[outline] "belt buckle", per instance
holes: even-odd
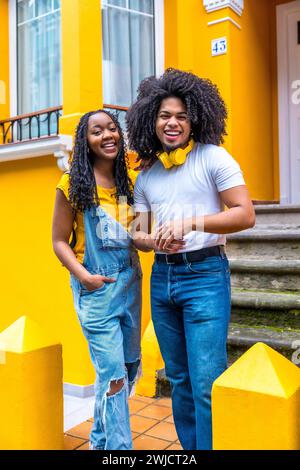
[[[166,254],[165,253],[166,260],[166,264],[171,265],[175,264],[175,262],[169,262],[168,257],[170,255]]]

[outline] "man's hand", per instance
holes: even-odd
[[[109,278],[105,276],[97,275],[93,275],[89,273],[90,274],[86,275],[82,280],[81,278],[81,283],[85,286],[87,290],[91,292],[98,289],[103,287],[105,283],[113,283],[117,280],[113,278]]]
[[[158,251],[162,252],[166,254],[174,254],[178,252],[180,250],[184,249],[185,245],[185,244],[184,240],[177,240],[175,239],[170,242],[170,243],[166,248],[162,249],[157,248],[157,244],[155,242],[154,247],[154,251]]]
[[[155,240],[155,251],[166,251],[173,246],[174,241],[183,242],[183,237],[193,230],[195,230],[193,218],[189,218],[185,219],[181,219],[169,221],[158,227],[154,236]]]

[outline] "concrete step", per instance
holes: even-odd
[[[300,205],[291,205],[287,206],[279,205],[255,205],[256,221],[257,225],[262,224],[285,224],[300,225]]]
[[[246,230],[238,233],[227,235],[227,240],[226,253],[229,258],[238,259],[261,259],[278,260],[282,259],[291,260],[300,260],[300,229],[279,229],[275,230],[254,228],[255,229]]]
[[[271,328],[255,328],[243,325],[230,324],[227,343],[228,355],[228,362],[230,366],[233,363],[252,346],[258,342],[263,342],[279,352],[299,366],[300,362],[299,358],[300,356],[299,350],[300,348],[300,330],[285,331],[281,331]],[[171,396],[171,389],[170,384],[165,374],[165,370],[163,369],[157,371],[157,385],[156,390],[157,396]]]
[[[229,259],[231,274],[231,282],[233,288],[262,290],[267,289],[281,291],[300,291],[300,260],[272,260],[250,259]]]
[[[276,311],[285,310],[300,310],[300,293],[286,293],[265,291],[232,289],[231,302],[232,300],[232,307],[249,309],[258,310],[260,309]]]
[[[258,342],[262,342],[268,345],[282,354],[290,360],[300,365],[300,361],[295,358],[299,359],[299,354],[294,354],[300,347],[300,330],[294,330],[286,331],[270,328],[256,328],[243,325],[237,325],[233,323],[229,326],[228,342],[227,340],[228,348],[229,362],[231,363],[249,348]]]

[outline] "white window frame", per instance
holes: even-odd
[[[18,115],[18,87],[17,78],[18,68],[17,55],[18,51],[17,34],[17,0],[9,0],[9,58],[10,80],[10,116],[14,117]]]
[[[155,75],[158,77],[164,73],[165,67],[165,41],[164,37],[165,33],[165,28],[164,19],[165,15],[164,0],[154,0],[154,43],[155,71]],[[132,11],[136,12],[135,10],[131,10],[127,8],[117,6],[109,5],[111,7],[128,12],[128,11]],[[145,13],[142,13],[143,15],[148,16],[153,16]],[[114,103],[112,104],[116,105],[119,103]],[[101,0],[101,5],[103,3]]]
[[[164,0],[154,0],[154,8],[155,30],[155,62],[156,76],[160,76],[164,72],[165,68],[165,28],[164,19],[165,15],[164,10]]]
[[[10,116],[13,117],[17,116],[17,53],[17,4],[16,0],[9,0],[9,58],[10,80]]]

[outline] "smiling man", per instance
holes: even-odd
[[[137,100],[128,112],[127,119],[130,148],[137,152],[141,160],[147,161],[146,169],[139,174],[134,191],[136,218],[135,244],[141,251],[155,250],[155,262],[153,266],[151,281],[151,295],[152,317],[168,377],[172,387],[172,400],[175,425],[182,446],[185,450],[212,449],[211,400],[212,383],[227,367],[226,341],[230,316],[230,273],[224,247],[226,243],[225,234],[239,231],[254,226],[255,214],[239,165],[220,145],[225,134],[226,107],[216,87],[209,81],[179,70],[169,69],[159,78],[151,77],[141,82]]]

